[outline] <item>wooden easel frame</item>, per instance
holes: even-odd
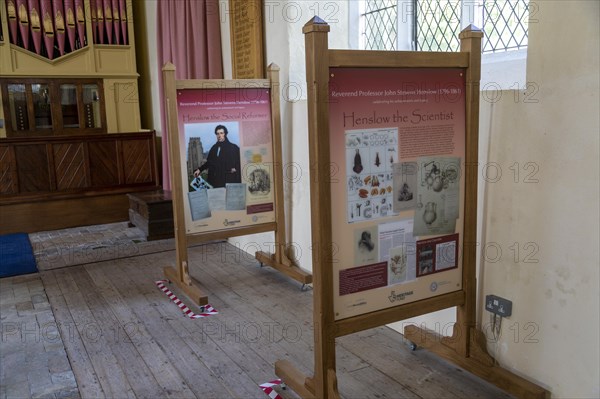
[[[193,302],[199,305],[205,305],[208,301],[207,296],[193,284],[189,274],[187,249],[189,244],[196,244],[238,236],[275,231],[275,254],[270,254],[260,251],[254,255],[263,264],[270,266],[303,284],[312,283],[312,275],[297,267],[285,254],[286,245],[285,216],[283,188],[283,168],[281,152],[281,133],[279,83],[279,67],[274,64],[268,65],[268,79],[202,80],[175,80],[175,66],[169,62],[163,68],[163,76],[169,136],[170,163],[176,250],[176,268],[169,266],[164,268],[164,274],[172,282],[178,285]],[[184,190],[182,180],[179,128],[178,124],[177,89],[237,89],[245,87],[270,89],[273,160],[273,176],[275,221],[256,225],[239,227],[215,231],[187,234],[184,213]]]
[[[313,376],[306,376],[285,359],[275,363],[275,372],[291,388],[303,398],[339,398],[336,373],[335,338],[413,317],[452,307],[458,307],[457,320],[452,337],[444,338],[414,326],[407,327],[404,332],[405,337],[519,397],[538,398],[547,397],[548,391],[495,365],[494,359],[486,353],[484,333],[476,329],[476,272],[477,184],[479,96],[482,31],[470,25],[460,33],[461,51],[454,53],[331,50],[328,46],[329,25],[319,18],[315,17],[302,28],[305,35],[308,100],[309,148],[311,162],[316,164],[311,181],[311,200],[314,288],[314,312],[315,368]],[[329,67],[426,68],[464,68],[466,75],[466,123],[464,229],[462,290],[335,321],[334,316],[332,233],[332,221],[330,171],[329,93]]]

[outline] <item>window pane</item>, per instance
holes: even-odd
[[[460,48],[459,35],[461,28],[461,0],[418,0],[416,12],[417,18],[416,41],[418,50],[427,51],[458,51]]]
[[[35,129],[52,129],[51,102],[49,86],[46,84],[32,84],[32,90],[35,121]]]
[[[398,12],[396,0],[367,0],[365,13],[361,15],[364,20],[365,49],[374,50],[395,50],[397,42],[397,24]]]
[[[100,97],[98,85],[94,84],[83,84],[83,92],[84,114],[85,119],[84,123],[86,128],[101,128],[100,107]]]
[[[63,122],[63,127],[68,128],[80,128],[79,119],[78,109],[77,102],[77,86],[73,84],[62,84],[60,88],[61,106]]]
[[[10,117],[12,124],[13,131],[24,130],[29,130],[29,124],[27,108],[26,89],[25,84],[7,84],[8,92],[8,97],[10,112]]]
[[[492,52],[499,51],[514,50],[527,47],[528,39],[529,0],[486,0],[483,4],[483,27],[484,33],[483,48],[483,52]]]

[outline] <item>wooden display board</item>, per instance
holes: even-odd
[[[259,250],[255,255],[258,260],[305,284],[312,283],[312,275],[295,266],[286,255],[285,218],[283,200],[283,183],[279,102],[279,68],[272,63],[268,69],[268,79],[222,80],[175,80],[175,66],[168,64],[163,68],[168,123],[172,194],[177,260],[177,268],[165,267],[165,275],[180,287],[196,304],[205,305],[208,298],[192,283],[188,268],[187,247],[189,243],[201,243],[238,236],[275,231],[275,251],[272,255]]]
[[[479,90],[482,31],[470,26],[461,33],[461,52],[452,53],[328,50],[328,25],[316,16],[304,26],[306,49],[310,159],[315,175],[311,180],[314,300],[315,372],[307,377],[286,360],[275,363],[276,374],[302,397],[337,398],[335,338],[451,307],[458,307],[457,318],[452,337],[446,338],[413,326],[403,331],[406,338],[433,351],[520,397],[545,397],[545,390],[497,366],[485,350],[485,337],[476,327],[476,284],[475,277]]]
[[[232,73],[234,78],[239,79],[251,79],[264,77],[264,57],[263,44],[264,38],[263,31],[263,0],[229,0],[230,13],[231,17],[230,22],[231,47],[232,57]]]

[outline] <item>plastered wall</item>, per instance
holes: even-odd
[[[513,300],[513,315],[503,321],[500,339],[494,340],[488,330],[489,350],[502,366],[538,382],[552,391],[553,397],[586,398],[599,397],[598,377],[599,373],[599,213],[599,59],[599,2],[578,1],[574,2],[538,2],[539,9],[529,27],[529,46],[527,76],[528,87],[524,90],[495,93],[498,101],[490,101],[493,93],[482,93],[481,158],[488,170],[482,168],[483,186],[481,229],[482,257],[480,279],[481,295],[494,294]],[[482,323],[488,322],[488,313],[480,310]]]

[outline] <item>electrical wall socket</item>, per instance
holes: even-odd
[[[507,317],[511,316],[512,312],[512,301],[493,295],[486,295],[486,304],[485,306],[486,310],[495,314],[503,317]]]

